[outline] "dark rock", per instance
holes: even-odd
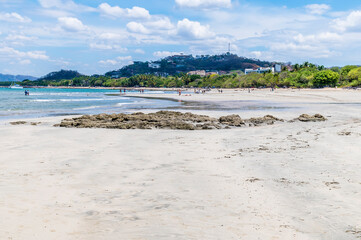
[[[101,114],[92,116],[86,115],[77,118],[69,119],[65,119],[57,126],[62,127],[88,128],[131,129],[150,129],[154,128],[165,129],[191,130],[210,129],[221,128],[216,119],[207,116],[194,114],[169,111],[160,111],[155,113],[145,114],[140,112],[131,114],[113,114],[109,115],[105,114]]]
[[[97,128],[120,129],[166,129],[189,130],[198,130],[221,129],[223,128],[228,129],[233,127],[270,125],[276,122],[283,122],[284,120],[268,115],[259,118],[243,119],[238,115],[230,115],[221,117],[218,119],[212,118],[208,116],[189,113],[184,113],[172,111],[157,111],[159,112],[146,114],[140,112],[129,114],[119,113],[121,114],[110,114],[86,115],[75,118],[62,120],[60,124],[54,125],[55,126],[70,128]],[[306,119],[316,119],[319,121],[324,118],[320,115],[308,116],[300,115],[300,121]]]
[[[18,121],[14,122],[10,122],[11,125],[23,125],[27,123],[26,121]]]
[[[231,126],[241,127],[241,126],[245,125],[245,123],[241,118],[239,115],[233,114],[234,115],[223,116],[219,118],[219,122],[226,125]]]
[[[328,119],[323,116],[319,114],[311,115],[306,114],[302,114],[302,116],[301,114],[298,118],[294,119],[299,121],[306,122],[312,122],[325,121]]]
[[[249,123],[249,126],[254,126],[267,125],[271,125],[278,121],[282,122],[285,120],[277,118],[271,115],[265,115],[267,116],[256,118],[252,118],[245,120],[245,122]]]

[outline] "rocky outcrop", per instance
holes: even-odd
[[[311,115],[306,114],[302,114],[302,116],[301,114],[298,118],[294,119],[302,122],[314,122],[325,121],[328,119],[323,116],[319,114]]]
[[[184,113],[169,111],[158,111],[160,112],[146,114],[142,113],[124,114],[113,114],[109,115],[105,114],[93,115],[86,115],[81,117],[69,119],[65,119],[57,126],[64,127],[89,128],[106,128],[129,129],[153,129],[151,128],[168,129],[193,130],[222,128],[221,127],[215,118],[202,115],[198,115],[190,113]]]
[[[219,121],[220,123],[225,125],[232,126],[240,127],[245,125],[245,123],[241,118],[239,115],[235,115],[235,114],[233,115],[223,116],[219,118]]]
[[[27,123],[26,121],[18,121],[14,122],[10,122],[11,125],[23,125]]]
[[[246,119],[242,119],[239,115],[233,115],[223,116],[218,119],[203,115],[199,115],[190,113],[185,113],[170,111],[158,111],[160,112],[146,114],[142,113],[124,114],[111,114],[85,115],[80,117],[62,120],[60,124],[55,125],[59,127],[76,128],[94,128],[127,129],[167,129],[190,130],[221,129],[226,129],[236,127],[270,125],[279,122],[283,122],[284,120],[275,117],[271,115],[267,115],[263,117]],[[324,117],[315,115],[309,118],[321,119]]]
[[[271,125],[278,121],[282,122],[285,120],[277,118],[271,115],[265,115],[267,116],[256,118],[251,118],[245,121],[251,126],[269,125]]]

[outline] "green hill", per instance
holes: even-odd
[[[38,79],[38,81],[48,80],[53,81],[61,80],[74,79],[72,78],[83,76],[83,75],[76,71],[70,70],[62,70],[58,71],[52,72]]]
[[[153,74],[162,76],[173,75],[178,73],[198,70],[213,71],[225,71],[227,72],[235,70],[239,70],[243,71],[247,68],[268,67],[274,65],[274,63],[255,59],[240,57],[234,54],[226,53],[228,54],[216,55],[203,55],[195,57],[191,55],[176,55],[164,58],[154,62],[135,62],[132,64],[124,67],[120,69],[108,72],[104,75],[111,77],[128,77],[141,74]]]

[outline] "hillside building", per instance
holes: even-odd
[[[195,71],[191,71],[186,74],[191,75],[198,75],[202,77],[206,76],[206,71],[204,70],[197,70]]]
[[[269,67],[263,68],[265,67],[260,67],[256,69],[245,69],[245,73],[246,75],[252,73],[263,73],[270,72],[274,73],[275,72],[275,68],[273,67]]]
[[[275,64],[274,69],[275,72],[280,73],[282,70],[282,65],[280,64]]]
[[[161,64],[159,63],[154,62],[150,62],[149,64],[148,62],[148,67],[150,68],[157,69],[161,68]]]

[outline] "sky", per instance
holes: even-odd
[[[40,77],[50,72],[65,69],[77,70],[84,74],[103,74],[108,71],[118,69],[135,61],[149,61],[180,53],[197,55],[208,54],[221,54],[228,51],[228,44],[231,43],[231,52],[246,57],[270,61],[301,63],[307,61],[328,66],[343,66],[349,64],[361,64],[361,2],[353,0],[312,1],[308,0],[293,1],[275,0],[158,0],[0,0],[0,73],[29,75]]]

